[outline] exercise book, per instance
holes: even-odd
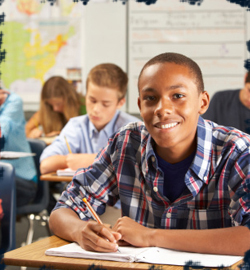
[[[70,257],[90,259],[108,260],[124,262],[140,262],[156,264],[182,265],[186,265],[186,264],[191,261],[197,265],[207,267],[222,267],[220,266],[228,267],[234,264],[244,258],[241,256],[217,255],[186,252],[172,250],[163,248],[153,247],[142,248],[132,247],[125,247],[119,246],[120,252],[109,253],[95,252],[91,251],[87,251],[83,249],[76,243],[72,243],[59,247],[46,250],[45,254],[52,256]]]

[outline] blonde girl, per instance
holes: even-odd
[[[44,85],[41,92],[40,107],[39,111],[34,114],[26,124],[26,136],[29,138],[37,138],[43,135],[48,136],[53,136],[59,134],[62,129],[69,119],[75,116],[86,114],[85,99],[83,95],[79,94],[71,84],[66,80],[62,77],[58,76],[54,76],[47,80]]]

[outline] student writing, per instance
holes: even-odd
[[[93,161],[100,149],[105,146],[110,136],[121,127],[130,122],[139,121],[139,119],[119,110],[125,102],[125,96],[127,89],[127,84],[128,80],[127,75],[121,68],[114,64],[110,63],[105,63],[96,66],[89,72],[86,83],[86,103],[87,115],[75,117],[71,119],[64,128],[57,139],[49,146],[44,151],[40,159],[41,163],[40,168],[42,173],[46,173],[66,168],[77,169],[80,167],[88,167]],[[72,153],[69,153],[65,138],[66,137]]]
[[[250,247],[250,208],[249,188],[250,184],[250,139],[248,135],[230,127],[219,126],[213,122],[204,120],[200,115],[206,111],[209,105],[209,95],[204,89],[202,74],[198,65],[192,60],[184,55],[173,53],[163,53],[149,60],[144,66],[139,76],[138,83],[139,92],[138,105],[144,122],[128,124],[110,138],[107,146],[100,152],[92,165],[88,168],[79,169],[67,189],[63,193],[50,217],[50,227],[55,234],[70,241],[74,241],[87,250],[112,252],[117,250],[118,245],[129,244],[142,247],[155,246],[185,251],[205,253],[243,255]],[[93,221],[82,201],[84,196],[100,216],[105,210],[106,204],[112,205],[120,198],[122,215],[111,230]],[[74,200],[70,200],[70,195]]]
[[[26,136],[29,138],[37,138],[43,135],[47,136],[51,136],[58,135],[69,119],[76,116],[86,114],[85,99],[83,95],[79,94],[69,82],[62,77],[58,76],[53,76],[45,82],[41,92],[40,107],[39,111],[34,114],[29,120],[26,124],[25,128],[26,130]]]

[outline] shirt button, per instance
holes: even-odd
[[[151,158],[152,162],[155,162],[155,157],[153,155]]]
[[[207,176],[205,176],[204,178],[205,182],[207,180]]]
[[[166,216],[167,218],[171,218],[171,213],[167,213]]]
[[[154,192],[158,192],[158,188],[157,187],[153,187]]]

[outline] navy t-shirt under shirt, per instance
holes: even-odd
[[[193,160],[195,156],[195,152],[188,157],[182,161],[175,164],[171,164],[167,162],[163,159],[156,153],[156,157],[158,161],[158,165],[163,172],[164,174],[164,188],[163,192],[166,197],[172,202],[174,202],[183,192],[186,188],[185,181],[184,183],[185,175]]]

